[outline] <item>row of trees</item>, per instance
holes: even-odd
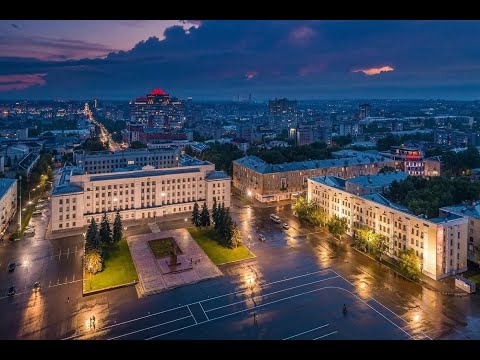
[[[258,147],[251,147],[247,152],[248,155],[254,155],[271,164],[281,164],[287,162],[292,162],[303,161],[311,159],[316,159],[318,160],[330,158],[331,154],[335,149],[327,146],[327,144],[323,142],[316,142],[311,144],[300,146],[283,148],[285,147],[275,147],[271,149],[262,149]]]
[[[220,245],[230,248],[236,248],[241,243],[242,239],[240,231],[235,221],[233,221],[228,208],[225,208],[223,203],[218,207],[216,200],[214,199],[212,210],[212,216],[211,216],[205,201],[200,212],[197,202],[195,202],[192,213],[192,217],[191,220],[193,225],[197,227],[209,227],[213,221],[215,231],[218,235],[217,238]]]
[[[123,235],[123,230],[121,218],[119,213],[117,210],[113,225],[113,233],[106,212],[103,216],[99,229],[94,217],[92,220],[87,230],[85,237],[85,268],[89,273],[94,274],[103,270],[103,248],[114,245],[122,239]]]
[[[334,215],[328,218],[326,213],[323,209],[318,207],[311,201],[301,196],[297,198],[297,199],[293,207],[294,212],[298,216],[299,220],[315,226],[326,226],[330,233],[336,237],[340,237],[344,235],[348,229],[348,225],[347,218]]]

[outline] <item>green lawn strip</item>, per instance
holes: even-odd
[[[477,275],[476,275],[472,277],[468,278],[468,280],[475,282],[475,283],[480,284],[480,274],[479,274]]]
[[[211,228],[202,229],[196,228],[189,228],[187,229],[193,238],[212,261],[215,264],[221,264],[255,257],[243,244],[234,249],[224,247],[217,242],[218,238],[218,234]]]
[[[153,253],[156,258],[161,258],[169,256],[172,250],[172,247],[171,242],[175,240],[171,237],[160,239],[148,241],[148,243]],[[180,254],[180,251],[177,251],[177,254]]]
[[[86,292],[98,290],[130,283],[138,279],[135,267],[126,240],[121,240],[118,244],[104,248],[103,251],[105,261],[103,271],[93,275],[91,275],[84,270],[84,278],[86,281],[85,288]]]

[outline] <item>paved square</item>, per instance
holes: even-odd
[[[218,268],[208,257],[193,239],[186,229],[160,231],[155,224],[151,226],[153,233],[144,234],[130,237],[127,240],[132,256],[139,278],[139,291],[141,295],[151,295],[159,292],[163,290],[193,283],[222,275],[222,273]],[[183,254],[179,259],[187,262],[191,257],[192,261],[191,269],[175,273],[163,274],[161,268],[160,263],[165,259],[156,259],[149,246],[148,241],[171,237],[173,237]]]
[[[371,297],[357,295],[355,288],[350,282],[331,269],[327,269],[253,286],[249,284],[244,288],[230,293],[217,295],[211,293],[207,298],[129,320],[109,325],[97,330],[96,338],[107,339],[250,339],[304,340],[341,339],[365,340],[370,339],[395,339],[399,340],[418,339],[430,339],[425,334],[414,336],[410,335],[408,322]],[[345,303],[348,310],[346,314],[341,311]]]

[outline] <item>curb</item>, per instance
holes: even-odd
[[[134,280],[133,282],[123,284],[112,286],[105,288],[85,292],[85,291],[82,292],[82,296],[86,296],[95,294],[107,291],[116,289],[130,286],[135,285],[139,282],[138,280]],[[83,282],[83,287],[85,287],[85,282],[87,281],[89,281],[84,279]]]

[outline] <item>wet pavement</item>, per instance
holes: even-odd
[[[246,244],[257,255],[255,259],[219,266],[224,276],[139,299],[135,287],[123,288],[85,297],[81,296],[82,235],[52,240],[22,240],[0,247],[0,300],[4,315],[0,327],[0,339],[115,338],[198,338],[279,339],[296,335],[303,339],[389,338],[442,339],[480,339],[480,299],[478,295],[458,297],[443,295],[410,282],[390,270],[354,250],[347,244],[333,239],[324,231],[301,226],[292,214],[289,205],[255,208],[246,206],[234,198],[231,212],[242,232]],[[317,283],[304,286],[293,278],[303,279],[324,269],[336,275],[334,279],[326,280],[328,287],[341,289],[322,294]],[[160,231],[185,227],[185,221],[181,219],[166,222],[156,219]],[[10,260],[29,258],[10,274],[5,268]],[[287,231],[268,218],[274,212],[291,226]],[[147,224],[127,229],[133,235],[150,232]],[[270,285],[284,279],[292,282],[285,292],[270,293],[285,289]],[[16,296],[4,297],[4,292],[13,283],[18,284]],[[349,302],[349,317],[344,319],[339,309],[344,302]],[[39,293],[34,293],[31,287],[35,281],[41,281],[42,287]],[[229,300],[222,304],[209,301],[215,297],[223,297]],[[92,316],[96,317],[95,329],[91,328],[88,319]],[[258,234],[264,234],[266,243],[258,241]],[[253,311],[251,306],[259,306],[263,300],[265,306]],[[252,293],[257,304],[246,300]],[[257,313],[255,326],[252,312]],[[352,295],[342,295],[347,289]],[[363,331],[352,331],[353,326]]]

